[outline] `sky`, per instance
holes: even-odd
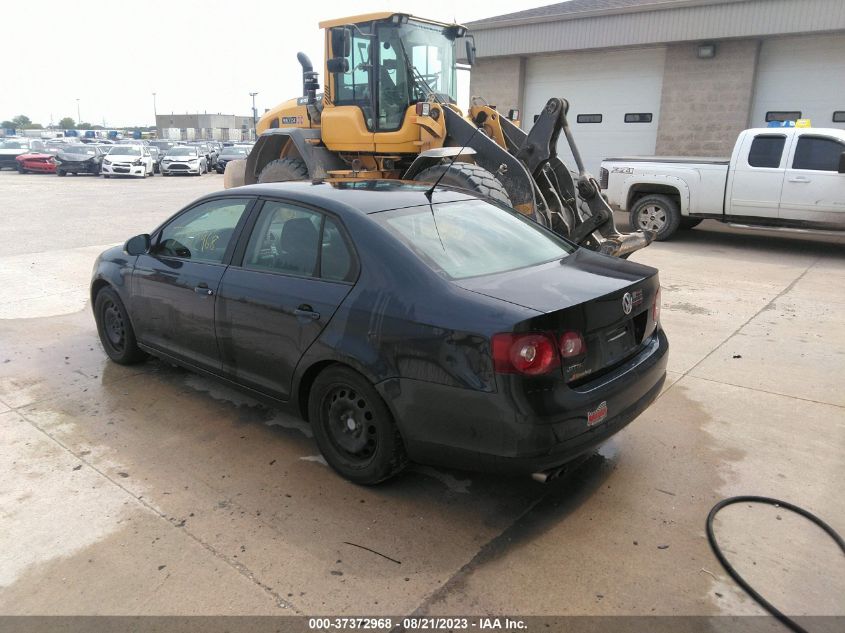
[[[42,0],[31,6],[25,2],[3,3],[3,50],[20,52],[13,63],[4,64],[0,88],[0,121],[22,114],[45,126],[66,116],[77,120],[77,104],[83,121],[108,127],[154,124],[153,95],[158,114],[196,112],[250,115],[252,106],[250,92],[258,92],[255,102],[259,117],[264,110],[301,93],[301,71],[295,53],[305,51],[319,70],[323,68],[323,43],[318,21],[383,10],[409,13],[436,20],[464,22],[550,4],[554,0],[488,0],[484,1],[428,0],[422,3],[402,0],[295,2],[280,0],[146,0],[139,2],[92,0]]]

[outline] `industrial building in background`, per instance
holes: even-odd
[[[254,140],[254,120],[252,115],[245,116],[218,114],[156,114],[157,137],[163,139],[188,141],[199,140],[237,141]]]
[[[551,95],[567,98],[571,104],[569,119],[588,168],[596,174],[602,157],[627,155],[729,156],[738,132],[749,127],[766,127],[771,121],[809,119],[814,127],[845,127],[845,3],[841,0],[575,0],[467,23],[476,41],[477,61],[471,73],[471,95],[483,95],[502,112],[519,108],[526,131]],[[558,147],[563,159],[569,161],[565,141]]]

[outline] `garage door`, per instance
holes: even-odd
[[[633,50],[574,53],[528,58],[526,68],[523,118],[525,130],[531,127],[534,115],[538,114],[551,96],[562,97],[570,101],[569,120],[587,169],[597,176],[601,160],[610,156],[639,155],[653,155],[655,151],[665,57],[665,47]],[[558,148],[559,155],[570,168],[575,169],[565,138],[561,135]]]
[[[813,127],[832,127],[845,128],[845,43],[845,37],[839,35],[783,38],[764,41],[760,50],[751,125],[755,127],[767,126],[767,114],[772,118],[791,118],[800,113],[801,118],[811,118]]]

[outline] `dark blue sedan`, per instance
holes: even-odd
[[[409,461],[531,474],[541,481],[555,475],[565,463],[592,449],[628,424],[656,398],[665,378],[668,344],[659,322],[660,288],[656,269],[583,250],[516,213],[465,192],[438,187],[429,198],[420,184],[381,181],[345,183],[275,183],[229,189],[197,200],[152,232],[102,253],[95,266],[90,294],[100,337],[108,357],[121,364],[139,362],[151,354],[236,385],[273,404],[287,407],[310,422],[323,456],[337,472],[356,483],[373,484],[397,474]]]

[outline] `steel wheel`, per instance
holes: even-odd
[[[120,364],[130,364],[142,361],[146,358],[146,354],[138,347],[131,321],[118,295],[112,288],[107,287],[101,289],[96,295],[94,312],[100,341],[106,353],[111,360]]]
[[[372,457],[377,448],[377,429],[373,421],[374,416],[365,398],[348,385],[339,385],[330,390],[323,399],[322,406],[323,418],[327,423],[328,436],[335,448],[343,453],[348,458],[364,464]]]
[[[106,298],[101,309],[103,322],[103,329],[105,336],[105,340],[116,353],[121,354],[124,352],[126,345],[126,333],[125,324],[122,313],[115,303],[110,298]]]
[[[358,484],[371,485],[392,477],[403,469],[407,463],[407,457],[401,436],[390,412],[381,396],[366,378],[347,367],[334,366],[326,369],[317,376],[310,390],[308,401],[308,416],[313,428],[315,438],[327,463],[342,476]]]
[[[637,226],[641,229],[657,232],[661,231],[666,225],[667,220],[666,211],[657,205],[652,204],[642,207],[637,214]]]

